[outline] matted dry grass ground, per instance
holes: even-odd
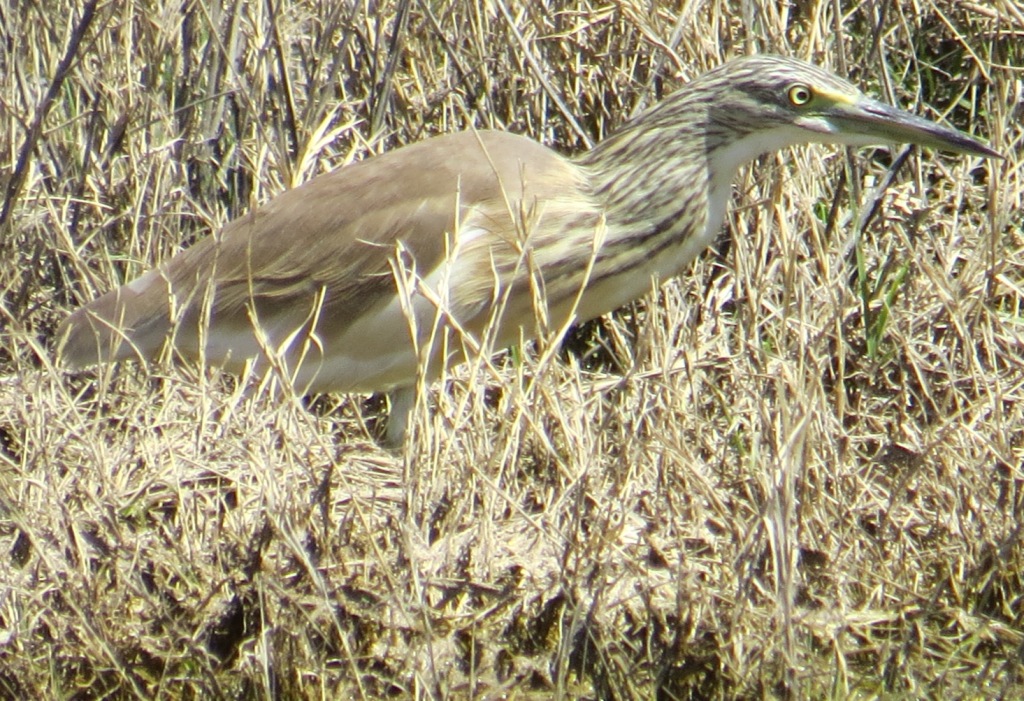
[[[914,2],[480,2],[85,2],[30,0],[0,6],[0,195],[3,199],[0,292],[0,696],[15,698],[526,698],[987,698],[1024,696],[1024,353],[1024,234],[1021,217],[1024,11],[1020,3]],[[460,368],[431,388],[432,412],[418,412],[409,454],[388,454],[371,439],[379,406],[362,398],[276,399],[208,369],[123,365],[69,377],[52,367],[52,331],[68,309],[136,274],[240,213],[315,174],[427,136],[472,126],[519,131],[570,153],[583,148],[676,85],[733,55],[755,50],[791,54],[829,65],[872,92],[980,134],[1008,156],[1003,164],[914,152],[884,189],[896,151],[801,148],[763,159],[740,177],[724,244],[642,302],[571,334],[564,343],[544,343]]]

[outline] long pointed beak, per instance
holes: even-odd
[[[1002,159],[1002,155],[966,134],[903,111],[871,98],[863,97],[849,103],[838,103],[828,111],[828,118],[838,129],[843,136],[856,137],[876,142],[910,143],[945,151]]]

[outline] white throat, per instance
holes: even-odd
[[[785,125],[769,131],[756,131],[717,149],[709,163],[708,215],[703,238],[709,244],[717,235],[724,221],[725,211],[732,194],[732,186],[740,167],[754,160],[757,156],[808,141],[808,131],[791,125]]]

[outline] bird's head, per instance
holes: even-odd
[[[732,131],[733,143],[746,142],[747,160],[761,152],[797,143],[814,142],[862,146],[889,143],[909,143],[941,150],[994,158],[1001,157],[996,151],[961,132],[898,109],[864,95],[850,83],[824,70],[798,60],[768,55],[757,55],[732,61],[698,79],[708,100],[710,122],[726,132]]]

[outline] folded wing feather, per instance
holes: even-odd
[[[346,391],[385,388],[411,381],[417,361],[397,293],[393,264],[400,244],[422,279],[451,281],[451,314],[466,328],[478,332],[488,320],[490,308],[502,290],[513,293],[508,318],[519,319],[529,300],[530,253],[559,252],[580,242],[562,240],[582,216],[598,225],[598,207],[579,198],[586,189],[584,174],[568,160],[528,139],[501,132],[463,132],[427,140],[318,177],[277,197],[126,285],[112,291],[73,313],[58,331],[63,362],[75,367],[136,357],[155,358],[169,340],[178,354],[236,368],[262,352],[253,330],[254,319],[272,345],[300,331],[316,337],[317,360],[297,379],[305,389]],[[415,306],[419,325],[426,333],[438,310],[421,298]],[[553,289],[575,285],[580,281],[545,281]],[[466,232],[465,246],[452,246],[457,230]],[[447,260],[448,275],[437,275]]]

